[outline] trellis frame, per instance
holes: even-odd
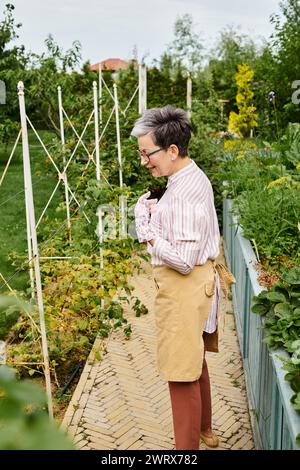
[[[36,229],[35,213],[34,206],[32,186],[31,171],[29,151],[28,137],[26,113],[24,93],[24,85],[22,81],[18,82],[18,90],[20,113],[22,136],[23,160],[25,194],[26,214],[27,226],[29,230],[29,236],[32,252],[34,268],[36,289],[40,323],[42,346],[44,370],[46,385],[46,389],[48,405],[48,410],[50,418],[53,419],[53,409],[49,360],[49,356],[46,331],[43,300],[41,279],[38,247]]]
[[[38,364],[43,365],[44,369],[49,416],[53,419],[53,409],[49,357],[44,311],[40,266],[40,259],[37,240],[37,229],[58,188],[61,181],[64,183],[67,221],[70,242],[71,240],[71,227],[70,204],[73,198],[79,208],[80,205],[68,182],[67,171],[69,165],[75,154],[80,143],[87,150],[82,139],[85,132],[93,116],[95,124],[95,147],[92,155],[88,154],[89,158],[86,168],[92,160],[96,167],[96,178],[100,183],[100,142],[112,116],[115,112],[119,170],[119,184],[122,189],[123,181],[122,154],[120,134],[119,111],[125,116],[127,111],[140,87],[140,82],[123,111],[119,108],[117,85],[114,84],[113,94],[109,91],[114,103],[110,116],[104,129],[102,129],[102,106],[98,107],[97,83],[93,81],[93,90],[94,108],[80,136],[70,121],[63,107],[61,87],[58,87],[58,99],[60,130],[62,149],[63,170],[60,171],[26,113],[24,85],[20,80],[18,87],[21,127],[10,156],[0,180],[0,186],[2,184],[21,136],[22,136],[24,180],[28,255],[28,259],[32,298],[36,290],[40,322],[40,328],[34,321],[30,314],[26,311],[37,330],[41,335],[42,344],[43,362],[30,364]],[[27,124],[29,124],[56,171],[58,176],[58,182],[37,222],[35,216],[31,172],[28,132]],[[66,161],[65,151],[64,116],[68,119],[78,139],[77,143],[68,161]],[[100,269],[104,268],[102,247],[103,237],[102,211],[98,211],[100,254]],[[120,230],[121,237],[126,235],[126,224],[124,198],[121,197]],[[0,277],[6,286],[13,292],[7,281],[0,272]],[[102,85],[105,80],[101,79],[99,89],[101,99],[100,104],[102,104]],[[71,257],[45,257],[49,259],[68,259]],[[101,134],[99,136],[99,117]],[[93,157],[96,152],[96,163]],[[84,214],[88,222],[90,222],[86,215]]]

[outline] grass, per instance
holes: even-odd
[[[17,271],[18,267],[12,265],[12,261],[9,258],[9,254],[13,252],[23,255],[27,250],[27,239],[25,209],[24,192],[24,184],[22,154],[22,144],[19,142],[12,160],[0,189],[0,218],[1,222],[0,239],[0,271],[7,280]],[[32,131],[29,131],[29,136],[31,168],[36,221],[38,220],[57,182],[56,172],[49,160],[45,152]],[[29,279],[28,270],[25,269],[15,275],[9,282],[12,288],[19,290],[23,290],[29,287]],[[63,213],[56,213],[56,208],[63,199],[62,191],[58,190],[45,214],[50,218],[63,218]],[[14,143],[13,141],[8,147],[7,151],[5,152],[4,146],[0,146],[0,177],[1,177]],[[48,150],[54,133],[47,131],[39,131],[40,136]],[[7,288],[3,288],[2,280],[0,280],[0,294],[4,294]]]

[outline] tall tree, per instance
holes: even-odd
[[[279,3],[284,20],[278,15],[272,15],[271,20],[275,29],[271,42],[274,60],[274,68],[270,71],[277,97],[277,105],[280,122],[282,126],[286,125],[288,121],[300,121],[300,112],[299,105],[292,102],[293,87],[292,89],[293,82],[300,79],[300,4],[299,0],[286,0]]]
[[[26,62],[26,58],[24,47],[11,46],[11,44],[18,36],[17,30],[22,26],[19,22],[17,25],[13,17],[14,6],[9,3],[5,5],[4,17],[0,24],[0,80],[5,84],[5,103],[0,105],[0,142],[7,144],[11,137],[15,136],[18,127],[16,123],[18,116],[17,93],[17,82],[19,78],[19,72],[24,69]]]
[[[238,67],[238,71],[235,76],[238,90],[236,98],[237,107],[239,112],[237,113],[233,111],[230,112],[228,126],[228,130],[233,133],[237,133],[238,135],[248,137],[251,131],[255,127],[257,127],[257,117],[256,109],[253,104],[253,100],[254,94],[252,90],[252,81],[255,74],[247,64],[240,64]]]
[[[9,46],[14,39],[18,38],[17,30],[22,26],[21,23],[16,24],[13,17],[14,5],[8,3],[5,6],[4,15],[4,19],[0,23],[0,72],[9,68],[16,68],[20,66],[21,59],[24,59],[24,46],[16,47],[18,46],[10,47]]]
[[[251,66],[257,54],[257,49],[253,41],[247,36],[242,34],[230,27],[229,27],[221,31],[214,49],[211,53],[208,67],[211,74],[212,74],[214,86],[220,97],[230,100],[231,107],[234,102],[237,90],[235,79],[238,65],[242,63],[247,63]]]
[[[174,39],[169,46],[168,51],[172,56],[176,66],[183,69],[189,73],[197,71],[201,66],[203,59],[203,52],[204,48],[199,34],[194,31],[194,25],[192,16],[188,14],[185,14],[177,19],[174,26]]]

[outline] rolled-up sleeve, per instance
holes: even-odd
[[[200,248],[207,241],[208,233],[208,214],[203,203],[193,205],[179,197],[174,196],[170,201],[167,209],[164,213],[163,224],[167,227],[167,231],[170,235],[169,240],[157,237],[152,247],[152,253],[158,257],[167,265],[184,275],[189,274],[195,265],[197,260]]]

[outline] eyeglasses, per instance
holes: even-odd
[[[151,160],[150,159],[149,157],[157,153],[162,150],[164,149],[160,148],[148,153],[144,150],[137,150],[137,152],[141,159],[145,160],[147,163]]]

